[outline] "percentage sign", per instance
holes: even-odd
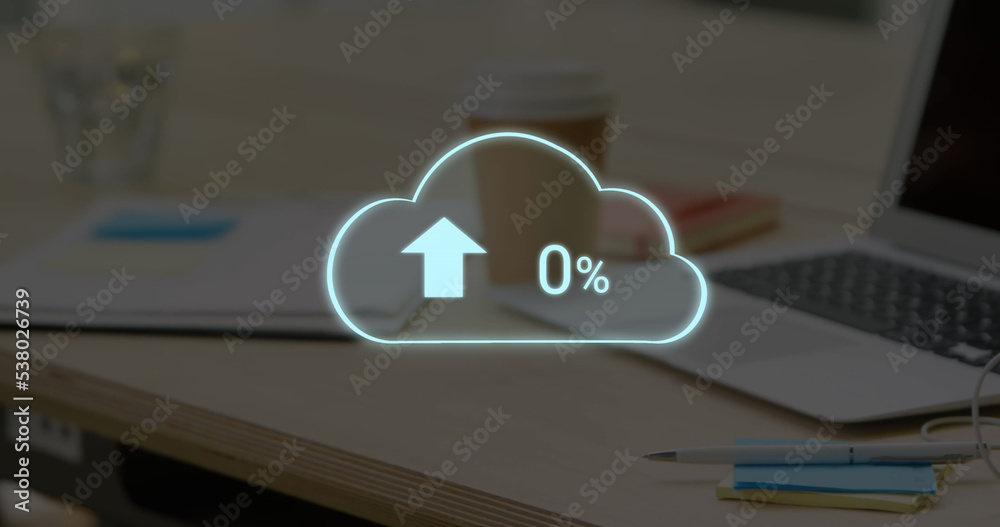
[[[598,293],[602,294],[608,291],[609,287],[609,281],[607,277],[598,275],[599,270],[604,262],[599,260],[595,267],[590,257],[582,256],[577,259],[576,266],[577,271],[582,274],[589,274],[589,275],[583,287],[586,291],[593,282],[594,290]]]
[[[571,280],[571,273],[570,264],[572,260],[568,251],[563,245],[553,244],[546,247],[541,251],[538,262],[539,276],[539,283],[545,293],[555,296],[563,294],[568,290]],[[582,290],[588,290],[592,284],[595,292],[602,294],[609,290],[610,285],[608,277],[598,275],[604,261],[597,261],[596,266],[589,256],[581,256],[576,261],[576,268],[577,272],[588,276]],[[559,254],[562,265],[562,280],[558,287],[552,287],[549,282],[548,271],[548,256],[553,253]]]

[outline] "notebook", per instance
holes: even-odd
[[[658,204],[668,218],[681,253],[692,254],[715,249],[778,226],[779,218],[779,201],[774,198],[744,193],[730,194],[725,201],[715,189],[694,189],[658,184],[645,184],[636,190]],[[603,200],[601,204],[597,248],[599,253],[609,258],[632,259],[646,259],[650,246],[663,249],[664,241],[659,224],[645,211],[621,201]]]
[[[760,489],[735,490],[734,485],[734,477],[731,473],[716,486],[716,496],[720,499],[736,499],[761,501],[769,503],[804,506],[872,510],[911,514],[915,513],[930,506],[933,502],[930,494],[916,493],[874,493],[791,491],[778,491],[766,492]],[[939,485],[951,472],[951,466],[934,466],[936,480]]]
[[[245,334],[250,327],[255,336],[350,337],[331,308],[325,286],[325,262],[334,234],[346,217],[368,198],[355,194],[292,199],[239,199],[213,203],[198,215],[182,218],[175,198],[121,196],[101,198],[52,237],[0,267],[0,287],[10,291],[23,287],[31,292],[32,326],[63,327],[72,322],[78,328],[144,330]],[[366,272],[352,276],[378,276],[377,280],[347,285],[364,291],[354,317],[372,331],[397,331],[423,300],[419,265],[408,272],[378,272],[378,262],[347,262],[343,265],[364,265]],[[474,209],[459,201],[441,200],[440,206],[457,216],[474,214]],[[382,221],[400,221],[387,213]]]
[[[781,490],[833,492],[882,493],[916,493],[933,494],[937,487],[934,470],[930,464],[909,465],[808,465],[796,461],[809,455],[806,447],[814,446],[797,440],[738,438],[735,445],[762,445],[789,444],[789,463],[781,465],[737,465],[734,470],[734,490],[757,490],[762,485],[772,485]],[[800,451],[792,448],[801,444]]]

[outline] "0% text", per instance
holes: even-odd
[[[570,266],[573,260],[567,248],[558,244],[547,245],[541,252],[538,261],[538,268],[539,284],[544,292],[552,296],[560,295],[566,292],[570,286],[572,277]],[[610,286],[609,279],[605,276],[601,276],[599,272],[604,262],[599,260],[595,263],[589,256],[581,256],[576,259],[575,264],[576,271],[586,277],[582,290],[588,290],[593,284],[593,290],[600,295],[607,292]],[[555,288],[550,284],[549,271],[549,258],[553,253],[557,256],[562,268],[560,283]]]

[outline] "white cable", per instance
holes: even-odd
[[[981,423],[990,424],[1000,426],[1000,418],[986,417],[980,417],[979,400],[982,386],[990,372],[1000,364],[1000,354],[996,354],[985,366],[976,383],[972,399],[971,417],[946,417],[933,419],[924,423],[921,429],[921,436],[927,441],[933,442],[942,441],[931,436],[930,430],[937,427],[956,424],[967,424],[971,422],[976,440],[983,450],[983,459],[987,464],[992,473],[1000,479],[1000,469],[995,465],[990,457],[990,449],[1000,450],[1000,444],[989,445],[983,441],[981,427]]]
[[[982,386],[987,376],[1000,362],[1000,354],[997,354],[984,368],[976,384],[972,402],[972,411],[971,415],[974,433],[977,441],[984,450],[983,459],[996,477],[1000,479],[1000,471],[991,459],[990,454],[989,446],[983,441],[981,428],[980,424],[979,399]],[[989,422],[995,422],[991,417]]]

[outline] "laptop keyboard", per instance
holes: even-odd
[[[791,307],[875,334],[975,366],[981,367],[1000,351],[1000,292],[982,289],[976,293],[969,292],[965,283],[890,261],[859,253],[846,252],[716,273],[712,276],[716,282],[758,297],[773,299],[777,288],[788,288],[800,297]],[[1000,365],[993,372],[1000,373]]]

